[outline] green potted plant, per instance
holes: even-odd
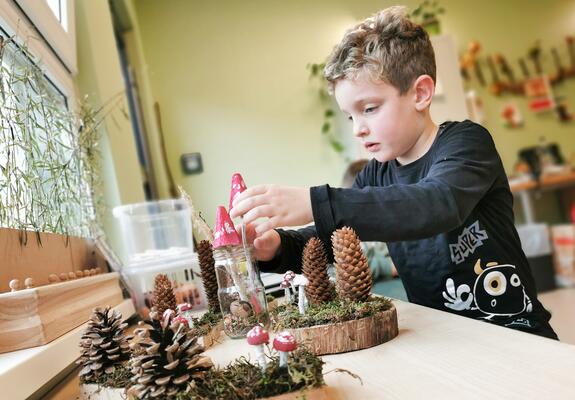
[[[432,1],[426,0],[413,10],[410,15],[412,20],[420,25],[431,35],[439,35],[441,32],[441,28],[439,16],[445,13],[445,9],[441,6],[440,6],[438,1]]]

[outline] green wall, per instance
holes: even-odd
[[[216,206],[228,203],[230,176],[236,171],[241,172],[249,185],[267,182],[294,185],[339,184],[345,163],[326,143],[320,132],[322,117],[316,94],[308,79],[307,63],[322,61],[347,28],[381,8],[395,4],[389,1],[276,1],[272,0],[207,2],[180,0],[136,0],[132,3],[135,8],[146,70],[153,96],[161,107],[169,162],[177,181],[190,192],[197,207],[205,213],[207,221],[212,225]],[[440,2],[448,11],[442,18],[444,32],[454,37],[461,51],[471,39],[482,42],[484,54],[500,52],[511,61],[524,54],[538,38],[543,45],[545,70],[553,71],[548,46],[557,45],[567,64],[564,35],[575,34],[575,2],[561,0],[541,2],[512,0],[494,1],[449,0]],[[496,98],[474,84],[485,105],[486,125],[493,134],[507,170],[511,171],[518,148],[537,143],[540,136],[560,143],[567,157],[575,151],[575,123],[561,125],[554,115],[532,115],[527,111],[525,99],[516,98],[525,120],[524,128],[512,130],[503,127],[498,116],[502,103],[515,97]],[[183,152],[202,152],[205,173],[189,177],[181,176],[178,159]],[[575,113],[575,79],[555,89],[557,94],[566,96]],[[346,132],[342,139],[353,149],[351,135]],[[405,1],[406,6],[413,8],[420,1]]]
[[[117,99],[125,89],[115,42],[110,11],[107,2],[101,1],[82,0],[76,2],[76,26],[79,72],[76,78],[78,97],[82,98],[87,95],[90,103],[96,109],[112,99]],[[131,124],[123,115],[121,108],[127,109],[125,102],[111,110],[102,127],[102,139],[100,145],[103,160],[104,200],[107,207],[103,227],[110,243],[121,257],[125,254],[118,225],[112,215],[112,208],[117,205],[144,201],[142,181]]]

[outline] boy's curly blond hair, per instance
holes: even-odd
[[[410,20],[406,14],[406,8],[401,6],[394,6],[381,11],[347,31],[341,41],[334,49],[328,59],[323,72],[332,93],[336,82],[343,79],[356,79],[361,73],[366,72],[371,79],[383,81],[396,87],[401,94],[405,94],[418,76],[423,75],[429,75],[435,83],[436,75],[436,69],[434,51],[426,31],[420,26]]]

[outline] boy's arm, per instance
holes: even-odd
[[[506,179],[500,159],[490,135],[486,130],[478,125],[466,123],[457,133],[452,133],[446,138],[437,154],[436,161],[425,178],[413,184],[394,184],[383,187],[375,186],[381,178],[376,175],[375,164],[371,164],[358,176],[353,189],[342,189],[332,188],[327,185],[314,187],[310,191],[314,220],[319,236],[345,225],[352,226],[363,241],[382,241],[389,242],[421,239],[452,230],[461,225],[498,179]],[[509,203],[502,202],[503,207],[512,203],[512,198],[507,185],[499,185],[500,190],[506,190],[505,196],[509,196]]]
[[[287,270],[292,270],[297,273],[301,273],[302,255],[303,249],[307,241],[312,237],[317,235],[315,226],[310,226],[297,230],[291,230],[275,229],[279,234],[281,239],[281,243],[279,251],[273,259],[268,261],[258,261],[261,270],[267,272],[283,273]]]

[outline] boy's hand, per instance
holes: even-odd
[[[269,219],[256,226],[256,233],[259,235],[276,227],[305,225],[313,221],[313,216],[309,191],[308,188],[289,187],[272,185],[259,185],[247,189],[236,197],[233,203],[233,207],[229,215],[233,218],[243,215],[244,223],[248,224],[262,217],[268,217]]]
[[[260,261],[269,261],[277,254],[281,244],[281,239],[278,232],[272,229],[266,232],[262,235],[258,237],[255,231],[255,226],[252,224],[246,224],[246,230],[247,242],[253,244],[254,248],[254,257]],[[238,229],[238,233],[241,237],[241,229]]]

